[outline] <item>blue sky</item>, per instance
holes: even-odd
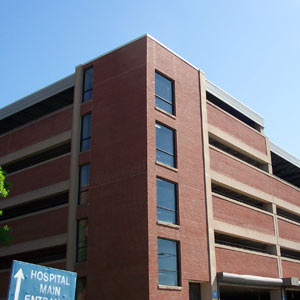
[[[274,142],[300,159],[299,123],[300,99],[300,0],[188,0],[184,1],[170,0],[154,0],[150,1],[132,0],[47,0],[14,0],[0,2],[0,55],[1,61],[0,84],[1,90],[0,107],[7,105],[57,80],[74,72],[74,67],[135,38],[146,33],[150,34],[206,73],[207,78],[251,108],[265,118],[265,134]]]

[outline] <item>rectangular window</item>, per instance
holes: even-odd
[[[88,220],[89,219],[85,218],[77,221],[77,246],[76,261],[79,262],[83,262],[87,260],[87,253],[88,233]]]
[[[174,114],[173,85],[173,81],[170,80],[160,74],[156,72],[155,75],[155,105],[165,111],[171,114]]]
[[[91,115],[90,113],[86,115],[81,117],[81,132],[80,147],[80,151],[82,152],[87,150],[90,149],[91,135]]]
[[[201,300],[201,290],[200,283],[195,283],[189,282],[189,300]]]
[[[86,204],[88,201],[88,188],[90,181],[90,165],[88,164],[79,167],[79,191],[78,204]]]
[[[82,97],[82,101],[83,103],[87,101],[92,99],[93,93],[93,67],[90,68],[85,70],[84,69],[83,82]]]
[[[177,185],[168,181],[159,178],[158,177],[156,181],[157,187],[157,220],[173,224],[178,224],[177,219]]]
[[[168,128],[156,122],[156,160],[167,165],[174,167],[176,166],[175,153],[175,134],[174,130]]]
[[[159,285],[176,286],[180,286],[179,259],[178,255],[179,253],[179,243],[175,241],[164,239],[158,238],[158,279]]]
[[[77,279],[76,290],[76,300],[86,300],[86,277],[80,277]]]

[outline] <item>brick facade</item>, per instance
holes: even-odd
[[[45,260],[43,264],[76,270],[79,278],[86,278],[85,292],[87,299],[112,300],[117,299],[148,300],[189,299],[189,283],[200,283],[202,299],[213,299],[213,291],[224,283],[217,281],[217,274],[222,272],[276,278],[299,276],[300,261],[280,254],[280,249],[288,249],[300,256],[299,223],[277,216],[276,207],[300,216],[300,188],[275,177],[271,169],[262,169],[253,166],[234,155],[238,149],[243,149],[242,154],[252,159],[259,153],[259,164],[271,165],[271,153],[268,140],[263,134],[262,125],[254,118],[255,128],[208,101],[201,91],[200,83],[206,81],[203,73],[149,36],[145,36],[77,68],[74,84],[74,103],[5,133],[0,138],[0,163],[10,164],[9,155],[19,154],[15,161],[22,161],[22,151],[26,149],[26,156],[34,157],[36,144],[68,132],[72,137],[72,147],[69,153],[55,157],[8,175],[8,179],[13,185],[9,198],[0,200],[0,209],[20,209],[18,216],[2,222],[12,226],[14,239],[11,246],[0,249],[0,265],[6,266],[5,259],[11,259],[10,248],[15,255],[28,255],[28,261],[35,261],[29,254],[46,249],[68,249],[66,256],[58,252],[59,259]],[[158,238],[176,241],[178,246],[177,251],[179,286],[165,286],[158,282]],[[157,193],[156,180],[158,178],[176,183],[178,224],[161,223],[157,218]],[[171,167],[156,161],[156,122],[174,131],[176,167]],[[155,71],[173,81],[174,105],[175,114],[171,115],[155,105]],[[74,138],[80,139],[80,117],[91,112],[91,145],[89,150],[80,153],[78,144],[74,143]],[[210,125],[233,137],[229,144],[236,143],[231,155],[209,144],[208,137],[212,136]],[[76,228],[77,221],[88,218],[88,229],[84,232],[87,242],[86,261],[76,262],[78,237]],[[44,201],[62,193],[69,193],[69,203],[57,203],[32,213],[20,210],[33,201],[40,201],[41,208]],[[81,104],[82,82],[82,70],[93,67],[93,95],[91,100]],[[83,204],[78,205],[79,189],[79,166],[90,164],[89,184],[81,188]],[[5,298],[8,284],[9,268],[0,269],[0,300]],[[61,144],[52,141],[45,148],[54,149]],[[219,190],[211,190],[211,183],[218,186]],[[67,134],[63,142],[71,142]],[[214,234],[224,238],[214,240]],[[219,192],[223,188],[226,194]]]

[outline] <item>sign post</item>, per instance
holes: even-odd
[[[18,261],[14,260],[13,262],[8,295],[8,300],[75,300],[76,281],[77,275],[76,273],[52,268]]]

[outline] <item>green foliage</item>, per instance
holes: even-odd
[[[9,226],[5,225],[0,227],[0,244],[1,246],[5,246],[10,245],[11,241],[12,241],[12,237],[11,233],[12,229]]]
[[[0,245],[5,246],[5,245],[9,245],[12,240],[11,231],[12,231],[10,227],[6,225],[2,226],[0,226]],[[0,166],[0,197],[5,198],[8,196],[9,190],[11,185],[5,180],[6,178],[6,173]],[[0,216],[2,216],[3,212],[4,211],[0,210]]]
[[[5,177],[6,179],[6,173],[0,166],[0,197],[6,198],[8,196],[10,185],[7,181],[6,183]]]

